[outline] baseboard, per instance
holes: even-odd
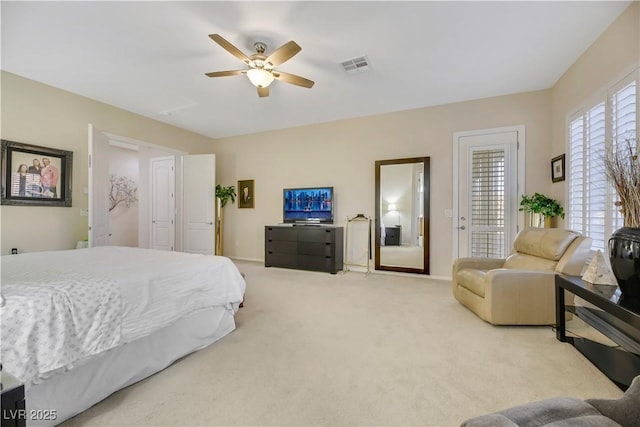
[[[259,259],[243,257],[228,257],[232,260],[242,261],[255,262],[264,264],[264,259]]]
[[[371,270],[371,274],[393,275],[398,276],[412,277],[414,278],[418,277],[422,277],[426,279],[434,280],[451,282],[451,277],[446,276],[426,275],[389,271],[378,270],[374,270],[372,265]],[[251,262],[254,262],[264,264],[264,259],[260,259],[244,257],[228,257],[232,260]],[[361,266],[349,265],[349,271],[360,273],[366,273],[366,267]]]

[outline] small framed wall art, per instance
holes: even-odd
[[[551,172],[552,182],[559,182],[565,180],[565,154],[555,157],[551,161]]]
[[[47,206],[70,207],[72,203],[71,192],[72,166],[73,152],[45,147],[25,144],[6,140],[1,140],[2,157],[1,170],[2,191],[0,201],[1,205]]]
[[[255,207],[254,203],[255,199],[254,192],[254,180],[239,180],[237,188],[239,192],[238,197],[239,202],[238,205],[239,208],[253,208]]]

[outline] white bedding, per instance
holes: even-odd
[[[2,293],[6,304],[1,309],[1,360],[5,369],[25,382],[28,387],[45,379],[58,371],[71,368],[75,362],[150,334],[195,311],[214,306],[221,306],[234,313],[244,296],[245,282],[229,258],[121,247],[100,247],[88,249],[32,253],[2,256]]]

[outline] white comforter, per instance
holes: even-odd
[[[61,369],[69,369],[77,362],[87,357],[150,334],[194,311],[213,306],[223,306],[234,312],[244,296],[245,282],[229,258],[124,247],[99,247],[90,249],[33,253],[2,256],[1,291],[6,304],[1,309],[1,360],[4,368],[27,384],[37,383]]]

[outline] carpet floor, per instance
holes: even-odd
[[[83,413],[67,421],[63,426],[177,426],[182,425],[257,426],[458,426],[464,419],[526,402],[558,396],[617,398],[623,393],[572,346],[557,341],[551,327],[495,327],[483,321],[453,299],[449,282],[425,278],[352,272],[336,275],[265,267],[258,263],[237,261],[237,265],[247,278],[246,303],[236,316],[237,329],[219,342],[183,358],[161,372],[114,394]]]

